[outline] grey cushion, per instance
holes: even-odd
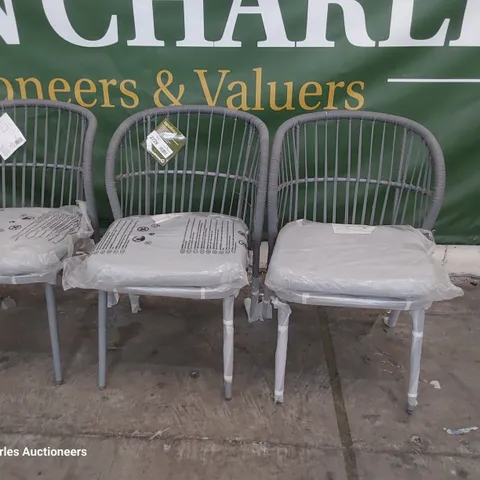
[[[93,252],[80,264],[74,267],[72,262],[64,271],[64,285],[113,291],[124,287],[201,287],[228,286],[241,288],[247,284],[248,230],[243,221],[238,218],[214,214],[186,213],[151,216],[133,216],[117,220],[109,228]]]
[[[44,273],[61,269],[62,265],[61,261],[65,256],[72,254],[76,242],[80,239],[88,238],[92,234],[92,230],[86,214],[86,206],[82,203],[81,207],[71,206],[58,209],[26,207],[22,208],[8,208],[0,210],[0,276],[25,275],[35,273]]]
[[[276,292],[311,292],[326,295],[343,295],[388,298],[411,299],[425,298],[431,301],[452,298],[462,294],[461,290],[451,284],[447,274],[440,263],[433,256],[435,244],[419,231],[411,227],[391,226],[370,227],[324,224],[300,220],[286,225],[279,233],[268,271],[266,281],[267,286]]]

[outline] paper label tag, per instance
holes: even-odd
[[[26,140],[22,133],[7,113],[4,113],[0,118],[0,155],[5,161],[21,146],[26,143]]]
[[[148,152],[152,156],[163,166],[181,150],[185,144],[186,138],[178,129],[167,120],[163,120],[147,137],[141,144]]]
[[[376,226],[354,225],[333,224],[333,229],[335,234],[357,234],[357,235],[361,234],[365,235],[366,234],[371,234],[375,230]]]

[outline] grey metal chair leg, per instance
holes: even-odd
[[[284,387],[287,355],[288,337],[289,319],[291,312],[290,306],[274,297],[273,302],[274,307],[278,312],[278,326],[277,343],[275,359],[275,385],[274,396],[275,402],[279,404],[283,403],[284,397]]]
[[[418,404],[417,400],[419,383],[421,358],[423,338],[424,329],[425,313],[424,309],[411,311],[412,321],[412,338],[410,362],[410,369],[408,393],[407,406],[407,413],[412,414]]]
[[[98,345],[99,365],[98,363],[99,372],[98,385],[100,389],[104,389],[106,386],[106,375],[107,353],[107,292],[99,291],[98,298]]]
[[[391,310],[393,311],[390,311],[385,315],[383,320],[385,325],[389,327],[389,328],[393,328],[395,327],[401,312],[399,311]]]
[[[223,299],[223,335],[224,339],[223,350],[224,372],[224,390],[225,398],[229,401],[232,397],[233,372],[234,350],[234,303],[235,297],[231,296]]]
[[[59,341],[58,328],[56,310],[56,305],[53,285],[47,283],[44,285],[47,308],[48,320],[53,360],[55,383],[60,386],[63,382],[61,367],[61,363]]]

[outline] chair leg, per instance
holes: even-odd
[[[265,285],[264,290],[264,294],[262,304],[262,316],[264,320],[268,319],[272,319],[273,315],[271,301],[271,291]]]
[[[282,302],[275,298],[273,302],[274,307],[278,310],[278,324],[277,343],[275,359],[275,386],[274,397],[276,403],[283,403],[284,397],[284,387],[286,366],[288,338],[289,319],[291,312],[291,310],[288,304]]]
[[[138,295],[129,294],[129,297],[131,308],[132,313],[136,314],[137,313],[141,312],[140,301],[140,296]]]
[[[399,311],[394,310],[390,311],[385,315],[383,320],[385,325],[390,328],[394,328],[395,327],[401,312]]]
[[[247,314],[249,323],[252,323],[261,320],[263,320],[262,315],[262,304],[258,302],[260,297],[259,284],[260,284],[258,275],[257,277],[253,276],[252,279],[252,286],[250,298],[245,298],[244,302],[244,306]]]
[[[53,285],[47,283],[44,285],[47,308],[48,320],[53,360],[55,383],[60,386],[63,382],[61,367],[61,363],[59,341],[58,328],[56,310],[56,305]]]
[[[415,310],[411,312],[412,320],[412,338],[410,362],[410,369],[408,393],[407,406],[407,413],[412,414],[418,404],[417,400],[419,383],[421,358],[423,338],[424,329],[425,313],[424,308],[419,310]]]
[[[224,374],[224,393],[226,400],[230,400],[232,397],[233,371],[234,353],[234,303],[235,297],[231,296],[223,299],[223,352]]]
[[[107,292],[103,291],[99,291],[98,294],[98,353],[99,357],[98,372],[99,377],[98,380],[98,385],[100,389],[104,389],[106,386],[106,376],[107,354]]]

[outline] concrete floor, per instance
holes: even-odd
[[[58,290],[58,304],[65,385],[53,387],[49,340],[42,287],[1,287],[1,295],[14,297],[18,307],[0,312],[0,480],[29,480],[35,478],[52,480],[225,479],[314,479],[318,480],[393,479],[480,479],[480,430],[461,436],[449,436],[442,428],[480,426],[480,324],[478,320],[480,289],[465,282],[466,297],[432,307],[427,319],[420,389],[420,406],[412,417],[405,413],[406,388],[410,335],[408,318],[402,317],[396,329],[386,332],[378,312],[293,306],[287,370],[285,405],[279,406],[271,402],[276,331],[274,322],[248,324],[240,296],[236,305],[234,400],[226,403],[222,397],[222,331],[220,303],[143,297],[143,312],[133,315],[126,298],[111,312],[109,336],[109,373],[107,390],[96,390],[96,295],[92,292]],[[2,448],[85,448],[87,457],[7,457],[1,454]],[[429,385],[432,380],[440,382],[441,390]]]

